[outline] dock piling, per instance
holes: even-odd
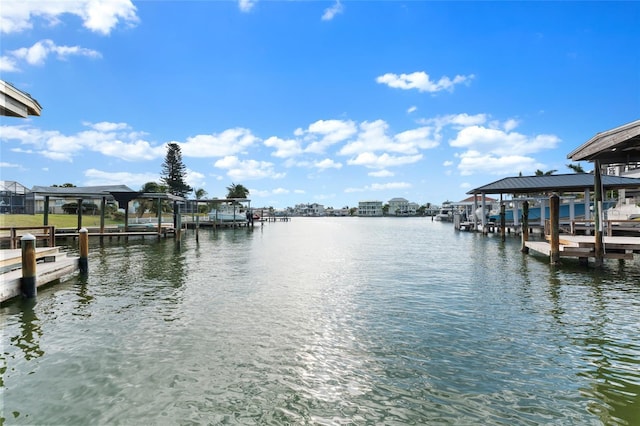
[[[550,254],[550,264],[558,264],[560,259],[559,238],[559,198],[558,194],[554,194],[549,198],[550,204],[550,247],[551,245]]]
[[[22,267],[21,290],[22,295],[26,298],[33,298],[37,295],[36,276],[36,237],[28,233],[21,238],[22,259]]]
[[[78,262],[80,273],[84,274],[88,274],[88,258],[89,246],[88,229],[84,228],[79,230],[79,247],[80,253],[79,264]]]
[[[521,242],[522,240],[521,252],[525,253],[529,253],[529,248],[525,245],[529,238],[529,201],[524,201],[523,205],[522,220],[522,225]]]

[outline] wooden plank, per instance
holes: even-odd
[[[58,256],[55,262],[43,263],[38,263],[36,269],[36,286],[41,287],[57,280],[61,280],[77,271],[78,269],[78,257]],[[16,297],[21,295],[20,288],[22,274],[21,269],[17,269],[3,274],[0,283],[0,303]]]
[[[632,260],[633,258],[633,253],[607,252],[605,252],[605,258],[610,259],[617,259]]]
[[[529,249],[537,252],[544,255],[549,256],[550,254],[551,247],[549,243],[540,241],[526,241],[524,246],[529,248]]]
[[[10,265],[17,264],[21,264],[22,254],[22,249],[2,249],[0,252],[0,267],[4,267]],[[36,260],[48,256],[54,255],[59,253],[59,247],[41,247],[36,249]]]

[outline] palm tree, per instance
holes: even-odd
[[[539,169],[535,171],[535,176],[546,176],[551,175],[556,172],[558,171],[556,170],[552,170],[545,172]]]
[[[566,167],[572,170],[573,170],[574,173],[585,173],[585,172],[582,166],[578,163],[574,164],[567,164]]]
[[[247,188],[240,184],[236,184],[232,183],[231,186],[227,187],[228,192],[227,197],[228,199],[237,198],[242,199],[246,198],[249,194],[249,190]]]
[[[157,216],[158,213],[157,200],[147,199],[142,199],[144,200],[139,200],[139,204],[137,213],[137,217],[142,217],[145,211],[148,210],[153,213]],[[140,192],[147,193],[167,193],[167,187],[163,185],[151,181],[146,183],[141,187]],[[169,207],[165,200],[162,203],[162,211],[168,211]]]
[[[201,188],[194,190],[194,194],[197,200],[201,199],[206,197],[207,193],[207,191],[202,188]],[[203,205],[197,204],[198,206],[198,213],[205,213],[209,210],[208,209],[207,205]]]

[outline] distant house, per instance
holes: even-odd
[[[26,197],[30,190],[16,181],[0,180],[0,214],[24,214],[26,211]]]
[[[298,216],[325,216],[325,209],[324,205],[314,203],[312,204],[299,204],[294,207],[294,214]]]
[[[382,201],[360,201],[358,207],[358,216],[363,217],[372,217],[383,216],[383,205]]]
[[[474,203],[474,199],[479,205],[482,201],[482,196],[478,194],[474,195],[476,196],[473,195],[462,200],[457,203],[454,204],[459,205],[473,205]],[[485,202],[488,203],[492,203],[498,201],[497,199],[486,196],[485,197]]]
[[[407,216],[409,213],[409,201],[403,198],[397,197],[391,199],[388,203],[389,205],[388,214],[398,216]]]

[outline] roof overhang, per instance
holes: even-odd
[[[167,193],[144,193],[135,191],[124,185],[106,185],[104,186],[72,187],[54,187],[34,186],[30,192],[35,196],[61,198],[92,199],[104,197],[108,199],[123,200],[129,201],[135,199],[159,199],[173,201],[184,201],[183,197]]]
[[[26,118],[30,115],[36,116],[40,116],[42,108],[38,102],[27,93],[16,88],[12,85],[0,79],[0,115],[6,116]]]
[[[531,194],[553,192],[563,193],[566,192],[582,192],[588,189],[593,189],[594,183],[594,175],[585,173],[583,174],[571,174],[555,175],[510,177],[499,180],[467,192],[467,194]],[[640,188],[640,179],[608,175],[602,175],[602,186],[607,189],[636,189]]]
[[[640,162],[640,120],[635,121],[607,131],[599,133],[566,156],[573,161],[598,161],[602,164],[626,164]]]

